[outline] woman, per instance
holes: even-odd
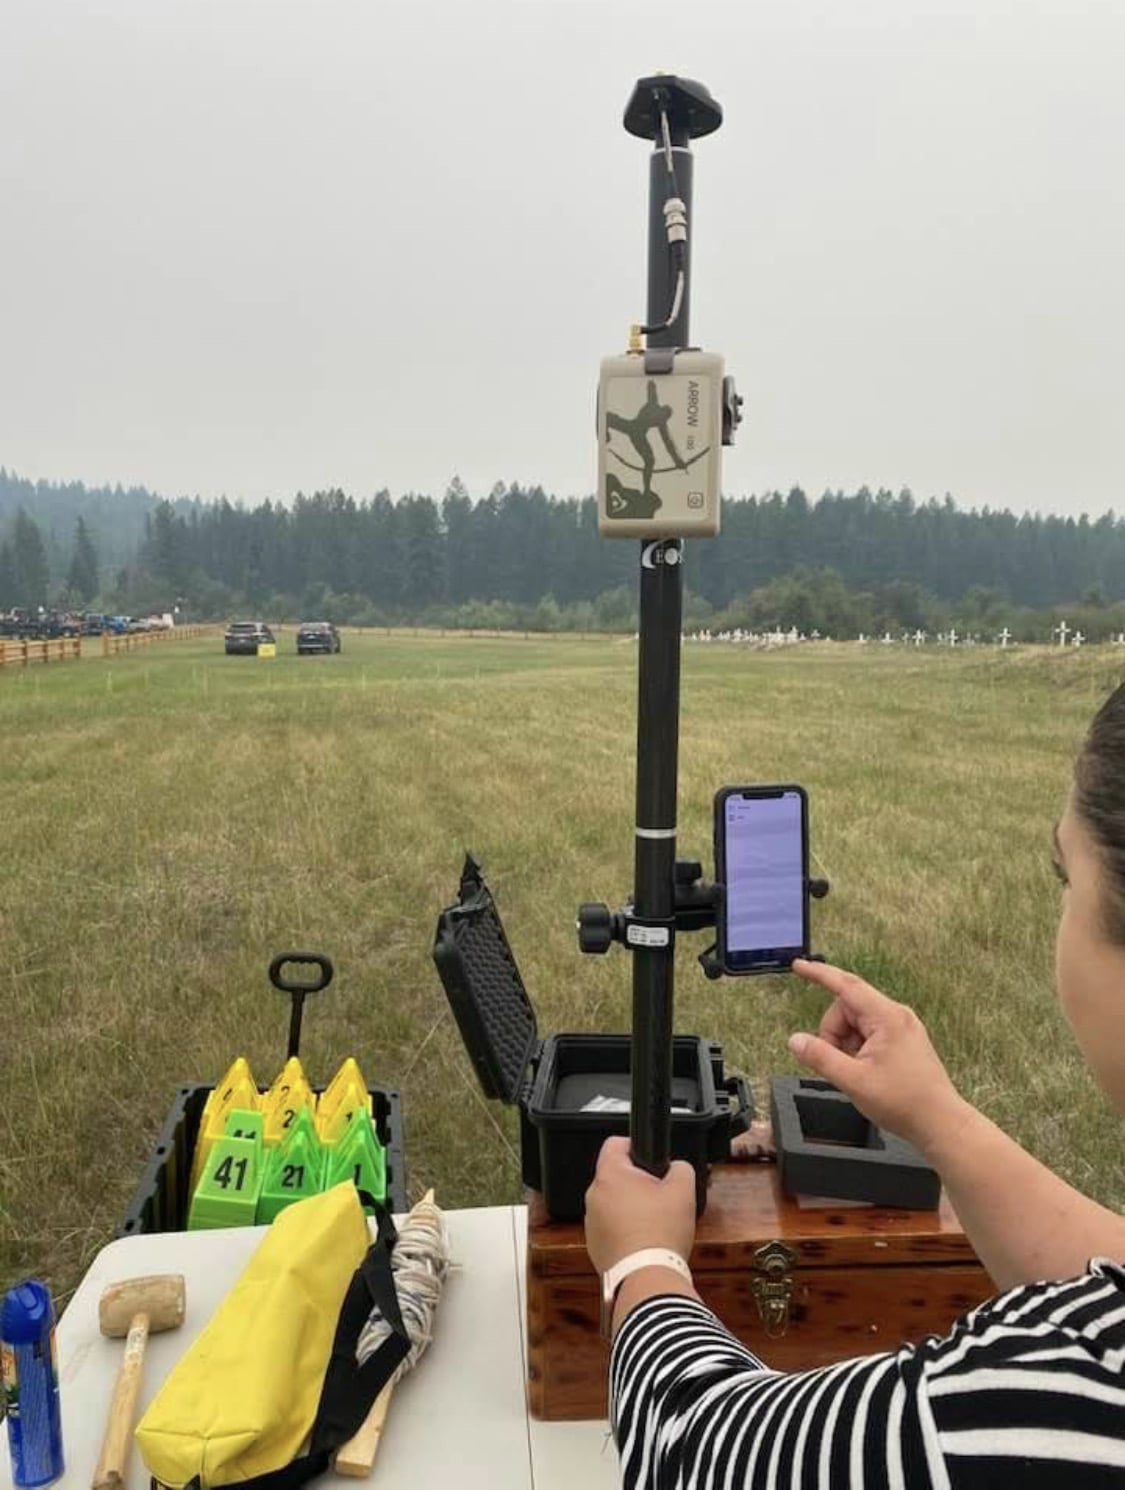
[[[1081,1195],[1019,1147],[957,1093],[917,1016],[853,975],[829,966],[798,961],[793,970],[834,997],[816,1034],[796,1033],[788,1042],[795,1058],[842,1089],[870,1119],[912,1141],[939,1172],[967,1234],[1002,1294],[958,1322],[948,1338],[802,1373],[773,1373],[733,1338],[697,1298],[686,1265],[694,1239],[694,1181],[690,1166],[676,1162],[660,1181],[631,1165],[626,1139],[608,1140],[587,1197],[586,1240],[599,1273],[644,1249],[661,1248],[676,1255],[661,1266],[636,1265],[617,1291],[613,1314],[612,1417],[626,1486],[726,1487],[926,1487],[1125,1487],[1125,1219]],[[1056,952],[1056,983],[1062,1009],[1098,1082],[1118,1108],[1125,1110],[1125,690],[1122,685],[1096,715],[1076,765],[1074,787],[1055,833],[1055,863],[1065,888]]]

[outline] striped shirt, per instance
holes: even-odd
[[[762,1364],[699,1301],[672,1294],[649,1299],[631,1310],[616,1335],[610,1367],[611,1414],[625,1490],[925,1490],[1099,1490],[1125,1487],[1125,1267],[1099,1258],[1076,1280],[1021,1286],[980,1306],[957,1322],[949,1336],[796,1374],[775,1372]]]

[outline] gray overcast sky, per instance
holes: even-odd
[[[723,131],[697,145],[692,337],[725,355],[747,399],[748,421],[724,471],[728,492],[886,484],[975,504],[1074,512],[1125,506],[1125,168],[1125,7],[1117,0],[644,0],[80,0],[3,0],[0,21],[0,463],[31,477],[143,483],[164,492],[264,499],[336,483],[357,494],[443,489],[456,470],[478,496],[497,479],[536,481],[561,494],[592,490],[596,456],[591,409],[599,357],[621,349],[628,321],[643,315],[646,146],[623,133],[619,118],[635,77],[659,69],[701,78],[725,107]]]

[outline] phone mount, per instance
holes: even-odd
[[[676,859],[674,867],[674,903],[672,917],[658,920],[639,916],[632,901],[615,910],[600,902],[583,903],[578,909],[576,927],[580,951],[592,955],[604,955],[616,941],[628,949],[661,947],[671,951],[677,932],[695,932],[714,928],[725,886],[703,878],[701,861]],[[717,944],[713,943],[697,957],[707,978],[714,980],[726,974],[717,954]],[[826,878],[809,878],[806,887],[810,898],[821,900],[829,893],[830,885]],[[821,954],[809,954],[809,961],[823,961]]]

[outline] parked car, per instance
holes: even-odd
[[[331,622],[300,622],[296,636],[296,647],[298,655],[321,653],[339,653],[341,649],[340,637],[336,628]]]
[[[76,613],[40,608],[29,609],[16,608],[5,612],[0,612],[0,637],[30,640],[43,640],[76,637],[82,634],[81,617]]]
[[[235,621],[228,626],[224,638],[225,651],[227,655],[256,655],[260,644],[274,642],[274,635],[267,625],[259,621]]]

